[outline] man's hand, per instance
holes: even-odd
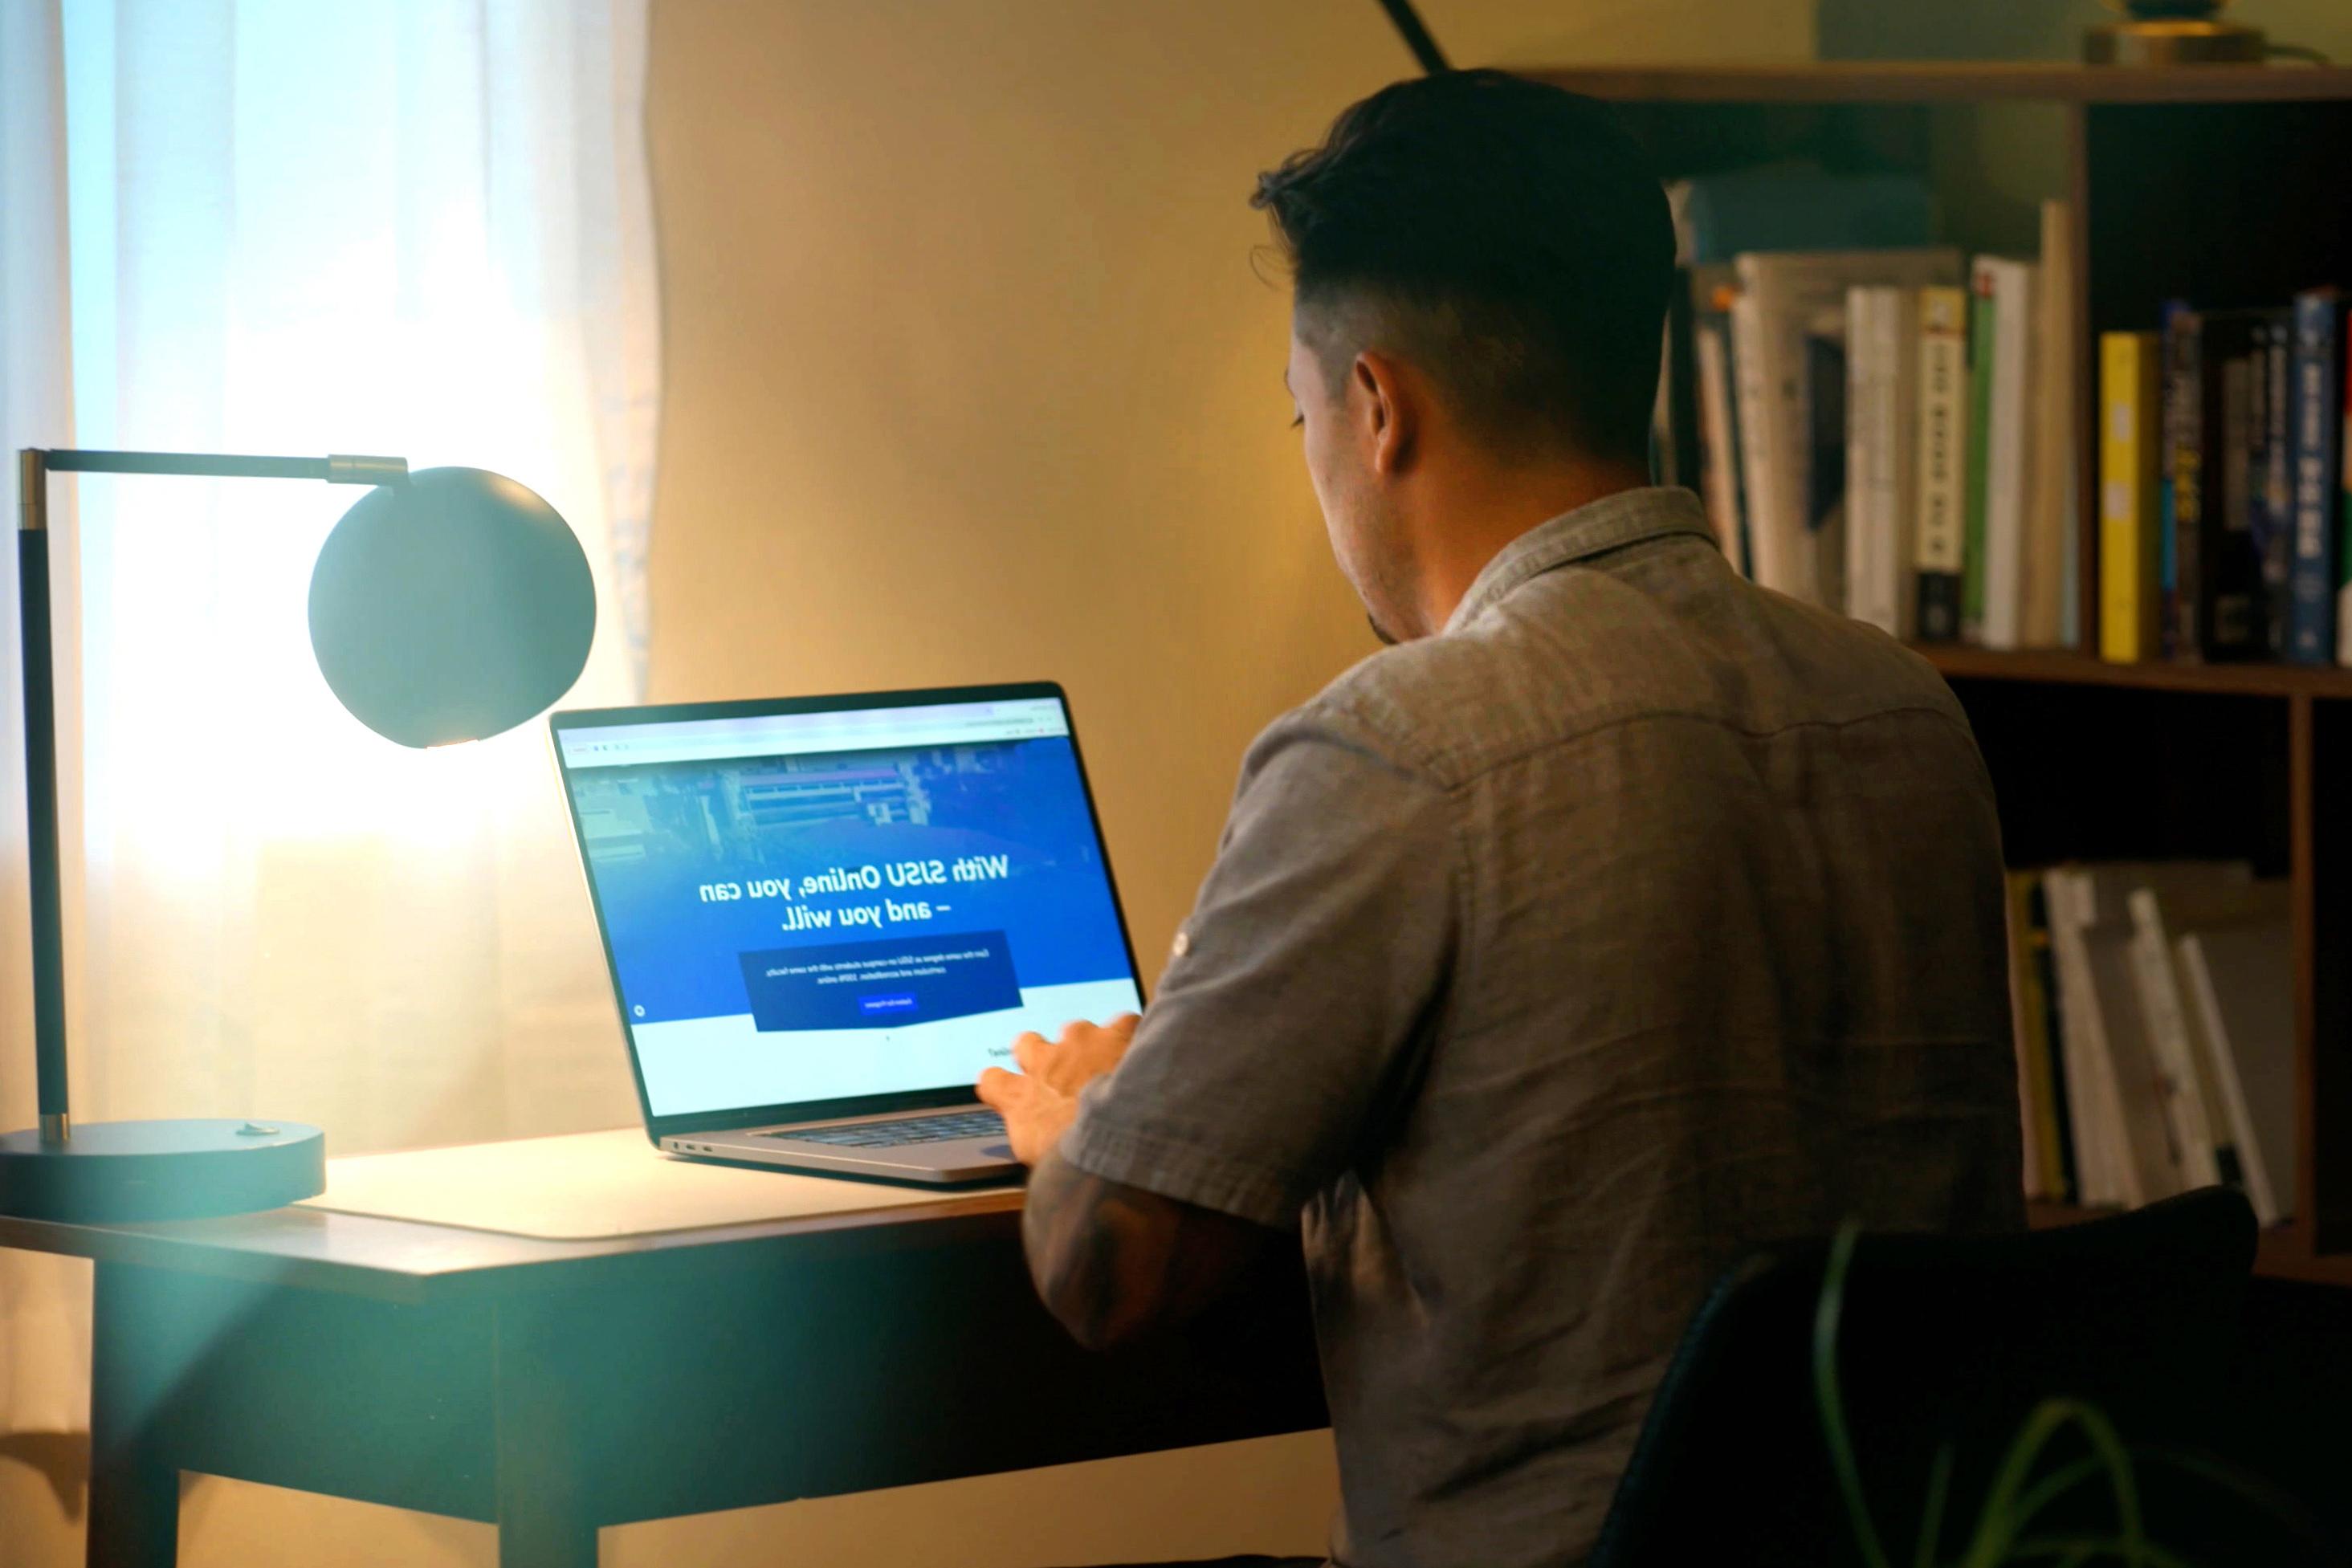
[[[1224,1290],[1277,1235],[1246,1221],[1079,1171],[1054,1156],[1075,1116],[1080,1090],[1116,1067],[1128,1051],[1139,1020],[1130,1013],[1099,1027],[1075,1021],[1052,1043],[1032,1031],[1013,1045],[1020,1073],[990,1068],[980,1079],[979,1093],[1004,1117],[1014,1155],[1034,1170],[1024,1205],[1024,1236],[1034,1279],[1046,1305],[1084,1345],[1101,1349],[1190,1314]]]
[[[1015,1158],[1034,1167],[1051,1153],[1076,1117],[1077,1095],[1087,1082],[1116,1067],[1130,1044],[1139,1019],[1129,1013],[1100,1026],[1076,1021],[1066,1026],[1058,1040],[1050,1042],[1035,1032],[1023,1033],[1013,1045],[1020,1074],[992,1067],[982,1073],[977,1089],[982,1099],[1003,1115]]]

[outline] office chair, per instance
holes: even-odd
[[[1938,1446],[1955,1445],[1938,1563],[1956,1561],[2000,1460],[2027,1414],[2045,1396],[2074,1396],[2104,1411],[2133,1450],[2150,1539],[2200,1562],[2286,1563],[2315,1559],[2312,1542],[2181,1457],[2207,1453],[2218,1430],[2255,1248],[2255,1220],[2242,1194],[2209,1187],[2121,1215],[2055,1229],[1990,1236],[1866,1235],[1858,1240],[1845,1284],[1836,1360],[1862,1489],[1890,1562],[1910,1568]],[[1663,1379],[1588,1568],[1726,1564],[1826,1568],[1865,1563],[1833,1476],[1812,1385],[1814,1322],[1832,1243],[1818,1240],[1768,1249],[1729,1270],[1698,1308]],[[2096,1481],[2075,1489],[2037,1521],[2033,1534],[2113,1533],[2111,1493]],[[2091,1451],[2071,1432],[2046,1451],[2042,1474]],[[2275,1536],[2258,1560],[2242,1554],[2253,1538]]]

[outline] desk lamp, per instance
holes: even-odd
[[[38,1128],[0,1134],[0,1217],[97,1223],[217,1216],[275,1207],[324,1190],[323,1133],[292,1123],[188,1119],[72,1124],[68,1113],[46,490],[51,472],[297,478],[370,486],[331,532],[315,564],[308,600],[312,648],[330,689],[362,724],[399,744],[418,748],[490,737],[529,720],[561,697],[585,666],[596,610],[589,564],[575,537],[545,500],[515,481],[475,468],[442,467],[410,473],[403,458],[334,456],[318,459],[32,449],[20,453],[19,570]]]

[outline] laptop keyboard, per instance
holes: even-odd
[[[780,1141],[861,1148],[895,1147],[975,1137],[1002,1136],[1005,1131],[1001,1115],[992,1110],[978,1110],[932,1116],[802,1130],[785,1129],[754,1134]]]

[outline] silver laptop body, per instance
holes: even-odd
[[[972,1087],[984,1067],[1008,1065],[1016,1035],[1140,1009],[1142,994],[1065,695],[1056,685],[1039,683],[837,696],[557,712],[550,734],[618,1004],[649,1137],[681,1157],[941,1185],[1017,1176],[1002,1124]]]

